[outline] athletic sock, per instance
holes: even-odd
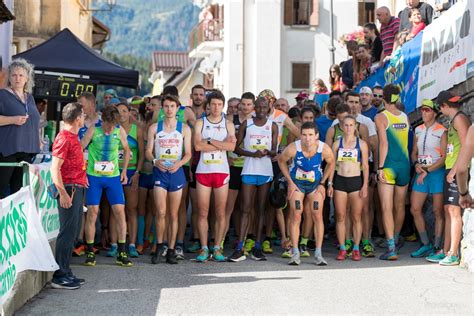
[[[119,240],[118,243],[118,252],[120,252],[118,253],[125,252],[125,240]]]
[[[90,252],[94,252],[94,241],[87,241],[87,251]]]
[[[129,247],[136,247],[136,245],[132,243],[131,244],[130,242]]]
[[[239,241],[237,246],[236,249],[237,250],[241,251],[243,249],[244,243],[243,241]]]
[[[426,246],[430,243],[429,242],[428,236],[426,231],[422,231],[424,232],[419,232],[420,239],[423,245]]]
[[[438,249],[440,249],[441,248],[442,238],[441,236],[436,236],[435,238],[435,242],[434,247]]]
[[[394,238],[390,239],[387,239],[387,243],[389,251],[394,251],[395,249],[395,242]]]
[[[300,245],[304,245],[307,246],[308,240],[308,238],[301,237]]]
[[[315,251],[314,256],[317,257],[322,257],[322,249],[320,248],[316,248]]]
[[[258,241],[254,243],[256,244],[253,246],[257,249],[261,249],[261,243],[262,242]]]
[[[209,251],[209,250],[208,246],[202,246],[203,247],[200,249],[205,250]]]
[[[353,249],[353,251],[359,251],[359,245],[358,244],[354,244]]]
[[[339,249],[340,247],[340,250],[346,251],[346,249],[345,244],[340,244]]]
[[[145,220],[145,217],[142,215],[138,215],[137,222],[137,244],[139,245],[143,245],[144,241]]]

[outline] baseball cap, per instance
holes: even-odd
[[[440,106],[444,103],[458,103],[462,97],[456,96],[449,91],[445,90],[439,93],[436,100],[436,103]]]
[[[115,97],[111,99],[110,100],[108,104],[111,105],[115,105],[121,103],[120,99],[116,97]]]
[[[426,107],[430,108],[436,112],[438,111],[438,105],[436,103],[429,99],[423,99],[420,108],[422,107]]]
[[[298,95],[295,98],[296,100],[301,99],[308,99],[309,97],[309,93],[307,91],[303,90],[301,91],[300,91]]]
[[[113,89],[107,89],[106,91],[105,89],[104,95],[110,95],[115,98],[118,98],[118,96],[115,90]]]
[[[365,93],[363,94],[368,94],[372,95],[373,93],[371,89],[369,87],[365,86],[361,88],[359,92],[359,94]]]

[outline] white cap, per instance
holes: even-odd
[[[368,94],[372,95],[373,94],[371,89],[369,87],[365,86],[363,87],[359,90],[359,94],[365,93],[363,94]]]

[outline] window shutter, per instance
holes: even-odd
[[[309,19],[309,25],[312,26],[318,26],[319,24],[319,0],[310,0],[312,1],[310,18]]]
[[[294,8],[293,7],[293,0],[285,0],[284,5],[284,25],[293,25],[293,17],[294,13],[293,12]]]
[[[308,89],[310,84],[310,64],[308,63],[293,63],[292,66],[292,88],[297,89]]]

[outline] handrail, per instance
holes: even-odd
[[[23,161],[21,162],[0,162],[0,168],[3,167],[22,167],[23,169],[23,186],[26,186],[30,184],[29,171],[29,163]]]
[[[189,35],[189,44],[190,50],[192,50],[199,46],[202,42],[209,41],[219,41],[223,40],[223,26],[224,28],[223,20],[219,19],[214,19],[210,20],[203,20],[193,28]]]

